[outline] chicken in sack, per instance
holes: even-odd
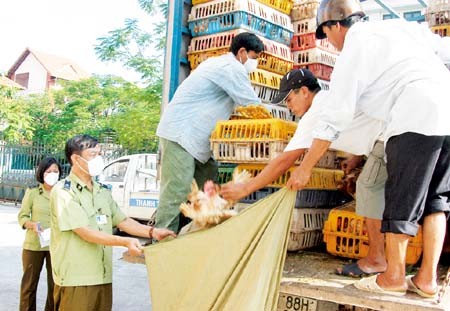
[[[180,210],[183,215],[191,219],[193,221],[181,229],[180,235],[191,232],[213,227],[221,223],[227,219],[237,214],[237,212],[232,209],[236,202],[223,199],[219,194],[219,185],[215,184],[210,180],[206,182],[203,187],[203,191],[199,189],[195,180],[193,180],[191,187],[191,193],[187,196],[188,202],[180,204]],[[235,171],[233,174],[232,183],[247,183],[251,178],[250,173],[245,170],[239,172]]]

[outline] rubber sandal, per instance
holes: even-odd
[[[354,283],[354,286],[359,289],[362,290],[374,293],[386,294],[390,295],[399,296],[403,296],[406,294],[406,290],[386,290],[380,287],[376,282],[377,276],[379,275],[374,275],[369,277],[360,280]]]
[[[438,292],[438,286],[434,291],[434,293],[428,293],[423,291],[418,287],[415,284],[412,279],[414,277],[411,275],[406,277],[406,281],[408,286],[408,290],[417,294],[424,298],[434,298]]]
[[[335,274],[339,275],[352,277],[357,278],[365,277],[374,275],[382,272],[383,271],[371,273],[368,273],[360,269],[356,261],[355,263],[346,264],[342,266],[342,271],[336,270],[335,269]]]

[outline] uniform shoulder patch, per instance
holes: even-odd
[[[101,187],[108,190],[112,190],[112,185],[108,184],[99,183],[100,187]]]
[[[63,187],[64,189],[69,191],[71,188],[71,181],[67,179],[64,180],[64,185]]]

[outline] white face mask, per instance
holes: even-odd
[[[53,186],[58,182],[59,178],[59,173],[51,172],[50,173],[46,173],[44,177],[44,181],[47,185],[52,186]]]
[[[255,71],[257,69],[258,61],[257,59],[248,58],[246,62],[244,64],[245,70],[246,68],[247,73],[251,73]]]
[[[93,177],[99,175],[102,171],[104,168],[104,162],[102,156],[96,156],[95,158],[88,161],[81,157],[80,158],[87,162],[88,166],[88,171],[89,175]],[[85,170],[80,167],[84,172]]]
[[[245,63],[243,65],[247,72],[247,73],[251,73],[255,71],[257,69],[258,61],[259,60],[255,59],[249,58],[248,53],[247,54],[247,59]],[[240,57],[240,61],[242,64],[242,60]]]

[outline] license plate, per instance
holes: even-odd
[[[289,311],[293,310],[297,311],[317,311],[317,300],[309,298],[293,295],[282,293],[280,293],[278,304],[278,311]]]

